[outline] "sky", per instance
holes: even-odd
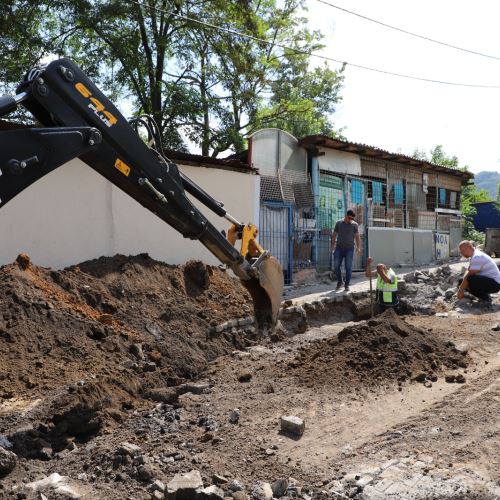
[[[363,143],[390,151],[411,155],[416,148],[428,151],[440,143],[448,155],[456,155],[461,165],[467,165],[472,172],[487,171],[500,171],[500,30],[498,24],[500,17],[500,3],[496,0],[477,0],[473,2],[461,0],[422,0],[415,2],[396,0],[327,0],[332,4],[417,34],[475,51],[495,56],[499,59],[480,57],[409,36],[359,18],[314,0],[307,0],[309,26],[322,32],[326,46],[320,53],[326,56],[364,66],[431,79],[472,84],[497,85],[498,89],[469,88],[415,81],[376,73],[347,66],[341,103],[333,117],[336,127],[345,127],[343,134],[350,141]],[[329,63],[331,69],[339,69],[339,64]],[[324,64],[316,58],[316,64]]]

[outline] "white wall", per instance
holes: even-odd
[[[200,259],[208,263],[217,264],[218,260],[199,242],[186,239],[169,226],[78,159],[72,161],[50,173],[17,196],[0,210],[0,265],[12,262],[20,252],[27,252],[35,264],[58,269],[103,255],[111,256],[117,253],[128,255],[147,252],[154,258],[173,264],[179,264],[191,259]],[[180,165],[180,170],[222,203],[233,216],[242,221],[258,223],[259,211],[259,176],[214,168],[196,167]],[[217,228],[227,230],[230,224],[205,208],[202,210]]]
[[[360,176],[361,174],[361,163],[360,156],[357,154],[325,148],[320,148],[320,151],[326,153],[322,156],[318,157],[319,168],[322,170],[326,170],[339,173]]]

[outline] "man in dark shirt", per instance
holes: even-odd
[[[355,245],[356,243],[356,252],[359,254],[361,250],[360,237],[357,223],[355,221],[355,214],[353,210],[348,210],[343,220],[339,220],[335,225],[334,231],[332,235],[332,249],[334,252],[334,268],[337,279],[337,284],[336,291],[342,287],[342,276],[341,269],[342,263],[345,258],[345,291],[349,291],[349,286],[352,273],[352,265]]]

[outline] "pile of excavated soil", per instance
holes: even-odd
[[[426,331],[408,324],[390,309],[376,318],[347,327],[339,333],[338,337],[319,341],[309,348],[304,348],[291,364],[299,381],[309,386],[328,384],[342,392],[396,383],[400,385],[405,381],[415,379],[420,382],[430,383],[437,380],[437,374],[446,368],[450,369],[465,368],[468,360],[467,355],[456,349],[453,343],[441,340],[431,331]]]
[[[59,271],[34,266],[27,255],[20,255],[15,263],[0,268],[0,427],[0,434],[11,431],[16,422],[2,415],[31,401],[40,406],[33,410],[39,417],[45,437],[58,449],[66,431],[73,436],[83,436],[96,431],[107,421],[120,421],[123,412],[134,407],[144,396],[200,375],[211,360],[247,343],[244,333],[207,338],[209,326],[237,317],[250,316],[253,308],[250,297],[238,281],[219,268],[192,261],[183,266],[172,266],[154,260],[145,254],[133,257],[104,257]],[[33,440],[36,436],[23,436],[12,439]]]

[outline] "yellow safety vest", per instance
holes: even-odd
[[[379,276],[377,276],[376,284],[376,288],[379,293],[378,295],[382,297],[382,301],[384,305],[396,305],[398,302],[397,294],[398,288],[398,279],[394,272],[395,279],[394,283],[387,283]],[[388,270],[393,272],[391,268]]]

